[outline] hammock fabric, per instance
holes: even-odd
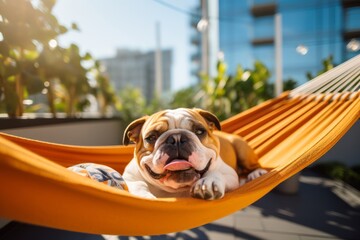
[[[22,138],[0,133],[0,217],[50,227],[68,230],[100,234],[133,235],[148,235],[161,234],[183,230],[199,226],[225,216],[252,204],[282,182],[315,161],[333,146],[359,118],[360,106],[359,86],[360,82],[360,60],[358,56],[302,86],[228,119],[221,123],[224,131],[241,135],[249,142],[259,156],[259,164],[265,168],[271,169],[269,173],[225,195],[223,199],[210,201],[188,198],[143,199],[132,195],[127,192],[85,178],[67,170],[66,167],[80,163],[89,162],[104,164],[121,172],[132,157],[133,146],[86,147],[55,144]],[[340,84],[346,78],[350,80]]]

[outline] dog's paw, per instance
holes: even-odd
[[[192,197],[201,199],[210,200],[219,199],[223,197],[225,193],[225,184],[216,178],[210,177],[204,177],[206,178],[199,179],[192,187],[190,191],[190,193]]]
[[[249,173],[247,177],[246,182],[249,182],[267,173],[268,171],[264,169],[260,168],[259,168],[257,169],[256,169],[250,173]]]

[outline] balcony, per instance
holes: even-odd
[[[352,30],[343,32],[343,39],[346,40],[350,40],[354,38],[360,38],[360,29],[356,29],[358,30]]]
[[[350,0],[342,0],[342,4],[343,8],[347,8],[358,7],[360,6],[360,1]]]
[[[274,44],[274,38],[270,37],[268,38],[257,38],[252,40],[251,42],[253,46],[265,45],[269,45]]]
[[[277,9],[277,5],[273,3],[269,3],[271,4],[266,4],[256,5],[252,6],[251,10],[251,14],[255,17],[260,17],[274,15],[276,13]]]

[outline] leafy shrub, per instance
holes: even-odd
[[[360,191],[360,166],[349,167],[342,163],[333,161],[335,162],[323,163],[314,166],[313,169],[323,174],[328,177],[335,179],[341,180],[356,188]]]

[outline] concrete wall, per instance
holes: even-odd
[[[117,145],[122,143],[122,139],[123,127],[121,121],[117,120],[95,120],[97,121],[79,122],[57,124],[41,126],[35,126],[1,130],[2,132],[18,136],[44,141],[65,144],[89,146]]]

